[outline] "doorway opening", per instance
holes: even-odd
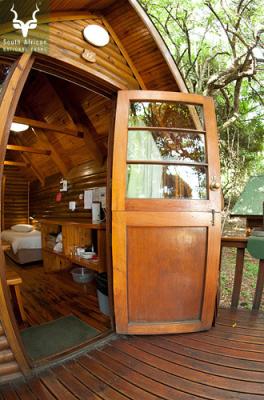
[[[77,349],[108,334],[112,330],[111,291],[112,282],[110,238],[111,216],[111,201],[109,184],[111,173],[112,148],[108,149],[112,133],[115,91],[100,90],[100,85],[87,82],[85,86],[70,81],[33,67],[24,86],[13,120],[19,128],[24,124],[24,130],[18,132],[16,126],[11,127],[5,160],[2,196],[2,244],[5,250],[7,283],[13,301],[17,324],[26,353],[34,365],[52,359]]]

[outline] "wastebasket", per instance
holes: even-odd
[[[108,290],[107,273],[103,272],[98,274],[96,280],[97,295],[99,304],[100,311],[104,314],[108,316],[110,316],[109,302],[108,295]]]

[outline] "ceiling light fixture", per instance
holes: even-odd
[[[102,47],[107,45],[109,43],[110,39],[109,35],[106,29],[99,25],[98,25],[92,24],[94,25],[88,25],[88,26],[84,28],[83,33],[85,39],[91,44],[98,47]]]
[[[18,123],[14,123],[14,121],[11,125],[11,126],[10,130],[14,132],[21,132],[26,131],[29,127],[29,125]]]

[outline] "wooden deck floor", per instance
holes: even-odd
[[[90,399],[123,400],[127,399],[142,400],[165,399],[224,399],[245,400],[264,399],[264,313],[255,316],[245,311],[233,313],[229,310],[220,310],[216,326],[208,332],[180,335],[136,337],[119,337],[75,360],[53,368],[24,383],[15,384],[1,388],[1,399],[9,400],[16,399],[59,399],[68,400],[79,399],[83,400]]]

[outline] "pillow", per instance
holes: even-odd
[[[33,226],[32,225],[24,224],[17,224],[12,226],[11,225],[11,230],[18,232],[31,232],[33,230]]]

